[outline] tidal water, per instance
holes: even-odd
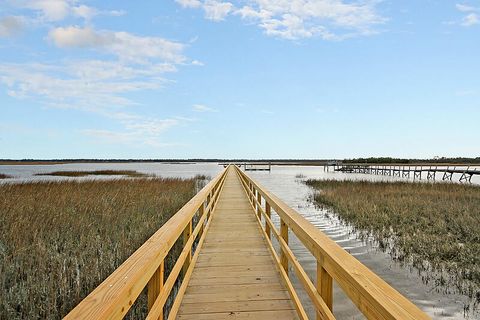
[[[445,294],[443,289],[431,284],[424,284],[418,270],[409,266],[403,266],[393,261],[389,255],[378,249],[373,241],[360,241],[351,227],[341,221],[334,213],[319,209],[309,200],[314,191],[303,183],[303,180],[311,178],[320,179],[359,179],[392,181],[397,180],[405,181],[405,178],[347,173],[325,172],[322,167],[300,166],[273,166],[271,172],[247,172],[251,176],[301,214],[313,224],[397,290],[411,300],[434,319],[480,319],[480,314],[470,306],[470,312],[465,313],[465,307],[471,305],[468,297],[453,293]],[[88,170],[134,170],[144,173],[165,177],[189,178],[199,174],[214,176],[224,168],[215,163],[174,164],[154,163],[94,163],[90,164],[76,163],[74,164],[42,165],[0,165],[0,172],[14,177],[3,181],[3,183],[19,183],[29,181],[109,179],[118,179],[118,177],[102,176],[75,178],[44,176],[35,176],[35,174],[55,171]],[[334,314],[339,319],[363,319],[362,315],[343,293],[340,287],[334,286]],[[316,273],[316,261],[297,239],[291,234],[291,248],[313,281]],[[307,311],[312,315],[313,311],[309,305],[307,296],[299,288],[298,292],[305,303]],[[478,177],[474,177],[471,182],[480,184]],[[297,281],[295,287],[302,288]],[[454,180],[458,181],[459,176],[454,176]],[[437,180],[441,180],[441,175],[437,175]],[[294,274],[293,269],[289,274]]]

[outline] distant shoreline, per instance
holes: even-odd
[[[176,164],[209,163],[231,163],[242,164],[246,163],[251,164],[291,165],[314,166],[321,166],[336,163],[367,165],[430,165],[435,166],[470,165],[480,165],[480,157],[472,158],[461,157],[453,158],[419,159],[401,159],[395,158],[381,157],[379,158],[336,159],[0,159],[0,165],[51,165],[81,163],[153,163]]]

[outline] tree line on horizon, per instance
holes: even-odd
[[[326,163],[336,161],[346,163],[370,163],[401,164],[424,163],[450,163],[454,164],[459,163],[467,163],[476,164],[480,163],[480,157],[437,157],[429,159],[403,158],[383,157],[370,157],[366,158],[336,159],[226,159],[218,158],[204,159],[200,158],[184,159],[92,159],[8,159],[0,159],[0,164],[5,163],[69,163],[78,162],[87,163],[132,162],[156,162],[179,163],[204,162],[231,162],[235,163],[248,162],[246,163],[257,162],[286,163]]]

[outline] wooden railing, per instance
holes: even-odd
[[[290,264],[316,310],[317,319],[335,319],[332,312],[333,308],[333,281],[337,282],[349,298],[368,319],[405,319],[417,320],[430,318],[417,307],[369,269],[348,253],[298,213],[243,172],[236,168],[238,174],[252,206],[257,214],[257,219],[262,229],[272,254],[279,267],[283,279],[293,301],[300,319],[309,319],[290,279],[289,270]],[[311,280],[296,258],[288,244],[288,237],[290,229],[317,260],[317,269],[316,284]],[[277,229],[271,218],[273,211],[277,214],[280,220],[280,230]],[[280,257],[276,252],[271,240],[272,235],[277,239],[280,249]]]
[[[195,246],[200,249],[211,222],[211,214],[214,210],[225,180],[227,168],[210,182],[195,196],[186,204],[118,268],[65,317],[65,319],[120,319],[124,317],[145,288],[147,288],[148,312],[147,319],[164,319],[163,313],[165,304],[181,274],[183,274],[183,281],[175,297],[169,313],[168,319],[174,319],[178,310],[195,262],[198,257],[199,250],[194,250]],[[177,259],[166,280],[164,282],[165,259],[174,245],[182,236],[183,240],[183,249]]]

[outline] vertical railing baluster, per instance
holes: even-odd
[[[210,193],[207,197],[207,199],[205,205],[207,207],[209,206],[211,198],[211,194]],[[210,219],[210,215],[212,210],[211,211],[211,206],[206,213],[207,215],[206,220]]]
[[[317,260],[317,290],[329,309],[333,312],[333,280],[324,267],[324,263],[323,259],[319,259],[321,260]],[[321,319],[318,316],[317,314],[317,319]]]
[[[192,234],[192,221],[190,221],[186,227],[183,232],[183,245],[185,248],[185,246],[189,239]],[[189,251],[189,252],[185,260],[182,270],[183,275],[185,275],[190,265],[192,257],[192,249],[190,246]]]
[[[288,227],[286,223],[285,223],[283,219],[281,219],[280,226],[280,235],[281,237],[285,242],[288,246]],[[285,252],[284,251],[282,247],[281,249],[281,256],[280,258],[281,264],[286,273],[288,274],[288,258]]]
[[[148,310],[150,311],[156,300],[160,294],[163,288],[164,280],[164,261],[162,261],[159,267],[153,275],[151,279],[149,281],[147,287],[147,292]],[[163,312],[160,318],[159,316],[160,319],[163,319]]]
[[[261,214],[261,195],[259,191],[257,189],[257,202],[258,200],[257,207],[257,214],[260,220],[260,222],[262,217]]]
[[[265,200],[265,212],[267,217],[270,218],[271,218],[271,207],[269,203]],[[271,240],[271,229],[269,224],[265,218],[266,228],[267,229],[265,229],[269,239]]]
[[[204,215],[205,203],[206,202],[202,202],[202,204],[199,209],[199,220],[202,219],[203,215]],[[205,224],[207,221],[206,219],[202,222],[198,236],[200,238],[203,233]]]

